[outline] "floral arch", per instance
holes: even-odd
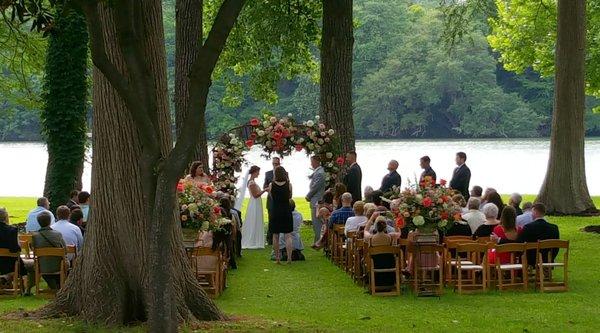
[[[345,159],[338,152],[338,140],[334,130],[326,127],[320,120],[318,116],[313,120],[309,120],[302,123],[297,123],[290,113],[285,117],[278,117],[269,113],[264,113],[261,118],[253,118],[246,124],[231,130],[220,137],[212,150],[213,159],[212,170],[214,184],[217,190],[235,195],[238,177],[235,173],[241,171],[242,165],[246,163],[245,153],[255,145],[263,146],[265,159],[275,154],[281,157],[288,156],[295,151],[299,152],[303,150],[309,155],[318,155],[326,174],[326,179],[329,184],[336,182]]]

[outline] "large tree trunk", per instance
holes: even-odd
[[[51,304],[43,310],[43,314],[52,315],[63,313],[78,316],[85,321],[114,325],[148,320],[151,332],[175,332],[180,321],[195,318],[206,320],[216,320],[225,318],[214,303],[203,291],[193,275],[182,245],[181,231],[176,219],[176,202],[173,176],[165,177],[169,166],[160,166],[160,162],[171,149],[166,71],[161,5],[160,0],[142,2],[142,13],[140,25],[143,29],[142,47],[154,89],[160,156],[156,163],[146,165],[148,143],[144,142],[132,114],[114,87],[99,70],[94,69],[94,119],[92,187],[94,197],[83,252],[65,286]],[[124,57],[118,45],[114,11],[100,3],[99,20],[102,24],[106,54],[123,74],[126,67]]]
[[[176,118],[176,132],[179,134],[186,118],[188,112],[189,98],[189,88],[190,84],[188,75],[192,66],[194,60],[195,60],[202,45],[202,28],[203,0],[176,0],[176,27],[175,76],[175,94],[174,99]],[[191,159],[201,161],[204,171],[208,173],[209,167],[209,160],[206,133],[205,113],[202,113],[199,136],[199,143],[195,150]],[[199,112],[199,110],[193,110],[193,112]]]
[[[81,189],[81,179],[83,168],[86,140],[87,93],[88,35],[85,24],[85,17],[81,12],[68,8],[64,9],[58,5],[56,18],[54,27],[50,35],[46,59],[44,82],[44,106],[41,116],[48,152],[48,160],[45,180],[44,195],[49,198],[51,211],[56,211],[57,206],[65,204],[68,200],[70,192],[74,189]]]
[[[340,147],[344,153],[355,149],[355,137],[352,107],[352,68],[354,39],[353,34],[353,0],[323,0],[323,26],[321,46],[320,112],[324,122],[336,131],[340,139]]]
[[[587,186],[585,170],[584,136],[585,132],[584,122],[585,104],[585,44],[586,36],[585,17],[586,7],[585,0],[558,0],[558,25],[555,58],[555,90],[549,163],[545,179],[539,194],[537,201],[546,204],[548,212],[555,214],[587,214],[597,211],[590,197]]]

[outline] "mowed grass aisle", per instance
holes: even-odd
[[[221,331],[228,331],[365,332],[600,332],[600,308],[597,303],[600,298],[600,235],[584,233],[579,230],[589,224],[600,224],[600,218],[550,217],[551,221],[559,225],[561,238],[571,240],[570,266],[570,291],[566,293],[544,294],[533,292],[503,292],[491,291],[485,294],[459,295],[448,289],[441,298],[417,298],[409,292],[397,297],[374,297],[366,293],[341,270],[325,259],[322,253],[309,248],[312,232],[310,227],[302,227],[302,233],[305,243],[307,261],[278,266],[269,260],[270,250],[246,250],[238,262],[239,268],[229,272],[228,287],[217,303],[234,320],[219,324],[208,324],[201,327]],[[21,320],[0,320],[0,332],[67,332],[116,331],[91,327],[69,319],[39,321]],[[0,300],[0,314],[20,309],[33,309],[45,303],[42,298],[2,296]],[[304,200],[296,199],[305,219],[309,218],[308,208]],[[136,327],[118,331],[141,332],[144,328]],[[0,200],[0,206],[7,205],[5,200]]]

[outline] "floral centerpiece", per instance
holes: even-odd
[[[244,163],[244,152],[248,149],[243,141],[233,134],[230,133],[223,136],[216,142],[212,151],[213,157],[213,179],[215,187],[220,191],[234,195],[235,195],[237,190],[236,185],[237,181],[237,177],[235,177],[235,172],[240,172],[242,164]]]
[[[214,188],[210,185],[203,183],[197,183],[192,180],[180,180],[177,186],[177,194],[180,210],[180,220],[183,229],[191,229],[201,231],[223,231],[224,226],[232,222],[221,215],[221,209],[215,195]]]
[[[461,220],[461,208],[451,200],[453,191],[445,186],[447,181],[441,180],[437,186],[431,177],[425,177],[424,181],[409,187],[402,190],[396,186],[389,192],[385,194],[386,200],[392,204],[392,212],[395,219],[396,227],[400,229],[406,227],[410,230],[418,229],[422,232],[427,233],[436,230],[445,230],[451,227],[454,221]]]

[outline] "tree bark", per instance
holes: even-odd
[[[352,68],[354,39],[353,34],[353,0],[323,0],[323,26],[321,46],[320,114],[325,124],[334,129],[340,139],[339,145],[342,152],[355,151],[355,138],[352,105]]]
[[[58,6],[55,25],[50,35],[46,59],[44,82],[44,107],[41,115],[42,123],[48,151],[48,160],[45,180],[44,195],[49,199],[51,211],[56,211],[57,207],[64,204],[68,201],[70,192],[74,189],[81,190],[81,180],[86,147],[87,111],[87,72],[88,36],[85,26],[85,18],[81,12]]]
[[[196,58],[191,71],[194,75],[190,88],[190,108],[198,111],[189,113],[181,132],[184,138],[173,147],[171,142],[161,1],[152,0],[141,3],[124,1],[109,7],[104,2],[96,5],[83,4],[92,38],[91,46],[94,63],[94,161],[92,173],[92,191],[94,195],[83,251],[66,283],[53,302],[40,311],[43,316],[54,316],[64,314],[78,316],[85,321],[111,325],[118,325],[148,320],[150,332],[176,332],[179,322],[191,320],[221,320],[225,317],[202,289],[192,272],[182,244],[181,230],[176,218],[176,181],[187,164],[198,139],[194,134],[198,131],[197,113],[204,112],[212,72],[230,31],[244,4],[244,0],[225,0],[217,17],[207,43]],[[126,12],[133,9],[133,18]],[[144,57],[135,57],[140,51]]]
[[[188,112],[189,98],[189,77],[188,75],[202,45],[202,40],[203,36],[202,29],[203,0],[176,0],[176,27],[175,76],[175,94],[174,99],[176,119],[176,133],[179,134]],[[201,161],[204,170],[208,173],[209,165],[208,147],[206,135],[205,113],[202,113],[200,125],[199,138],[199,143],[195,150],[191,159]]]
[[[554,107],[551,135],[550,154],[546,176],[536,201],[544,203],[551,214],[588,214],[597,212],[587,187],[585,168],[584,136],[585,132],[584,118],[585,108],[585,53],[586,25],[585,20],[586,0],[558,0],[558,25],[555,58],[555,84]]]

